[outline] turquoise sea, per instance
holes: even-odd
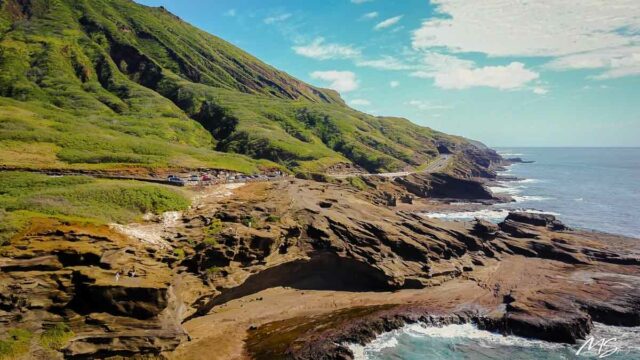
[[[480,211],[431,214],[431,216],[451,220],[470,220],[478,216],[497,222],[503,220],[510,209],[548,212],[556,215],[560,220],[573,227],[607,232],[640,238],[640,148],[503,148],[497,150],[505,157],[518,157],[536,162],[511,165],[503,174],[518,177],[519,181],[502,182],[491,188],[496,192],[508,193],[515,199],[516,203],[502,204]],[[640,327],[631,328],[617,327],[596,324],[592,334],[594,343],[590,350],[587,345],[578,353],[584,342],[573,346],[556,344],[510,336],[504,336],[480,330],[471,325],[453,325],[440,328],[413,324],[391,333],[384,334],[366,347],[352,346],[357,358],[373,360],[484,359],[525,359],[595,359],[602,358],[620,360],[640,359]],[[601,347],[602,342],[609,341]]]

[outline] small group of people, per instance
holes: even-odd
[[[125,273],[131,278],[135,278],[136,276],[136,270],[134,266],[133,266]],[[122,271],[120,270],[118,270],[115,275],[115,281],[118,282],[120,278]]]

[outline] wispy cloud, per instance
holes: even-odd
[[[237,13],[236,9],[230,9],[223,14],[223,15],[229,17],[234,17],[238,14]]]
[[[401,85],[400,84],[400,83],[401,82],[393,80],[395,81],[389,81],[389,86],[392,88],[396,88]]]
[[[394,57],[390,56],[383,56],[377,59],[361,59],[356,62],[356,66],[361,67],[368,67],[377,69],[382,70],[410,70],[415,68],[411,65],[406,63]]]
[[[533,93],[534,93],[538,95],[544,95],[548,93],[549,91],[548,89],[543,87],[537,86],[533,88]]]
[[[482,53],[492,57],[552,57],[548,68],[556,70],[587,69],[602,69],[602,73],[593,78],[606,79],[640,74],[640,7],[637,0],[616,0],[604,6],[601,0],[582,0],[577,2],[549,0],[506,2],[499,0],[487,0],[472,2],[464,0],[433,0],[438,12],[447,17],[434,17],[424,21],[419,29],[413,32],[412,45],[419,50],[445,49],[454,53]]]
[[[433,79],[435,86],[445,89],[465,89],[473,87],[490,87],[502,90],[512,90],[521,88],[530,82],[539,78],[539,74],[533,70],[527,69],[523,63],[519,62],[512,62],[507,65],[493,66],[478,66],[472,61],[445,54],[431,52],[426,55],[424,59],[424,69],[411,73],[412,76],[420,78],[428,78]]]
[[[351,3],[358,4],[356,5],[362,4],[364,3],[374,1],[372,0],[351,0]]]
[[[407,102],[406,101],[405,105],[408,105],[424,111],[429,110],[448,110],[453,109],[453,107],[449,105],[444,105],[434,104],[430,102],[426,101],[418,100],[411,100]]]
[[[344,93],[352,91],[357,89],[359,85],[356,76],[356,74],[350,71],[340,71],[333,70],[329,71],[315,71],[309,75],[314,79],[320,80],[328,83],[328,87],[337,91]]]
[[[396,24],[401,20],[403,16],[399,14],[399,16],[392,17],[382,21],[377,24],[374,28],[375,30],[379,30],[383,29],[388,28]]]
[[[288,19],[293,15],[289,13],[284,13],[278,15],[270,16],[264,19],[264,23],[267,24],[273,24],[284,21]]]
[[[332,59],[346,59],[355,58],[360,55],[360,51],[352,46],[333,43],[326,43],[324,38],[318,37],[309,44],[291,47],[296,54],[307,57],[321,60]]]
[[[362,16],[361,18],[364,19],[373,19],[378,17],[379,15],[379,13],[375,11],[374,12],[370,12],[363,15]]]

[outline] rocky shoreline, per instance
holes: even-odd
[[[380,335],[400,328],[408,324],[419,323],[430,326],[471,323],[480,329],[507,335],[512,335],[552,342],[572,344],[588,335],[593,327],[593,321],[616,326],[640,326],[639,306],[640,294],[637,290],[627,293],[619,290],[611,299],[607,295],[608,304],[597,298],[580,298],[571,293],[571,289],[555,289],[565,297],[553,294],[541,299],[523,298],[521,293],[511,292],[503,296],[500,308],[489,312],[485,309],[469,309],[448,311],[434,304],[397,304],[364,308],[339,310],[316,319],[300,318],[267,324],[251,330],[247,343],[247,351],[254,359],[282,358],[303,359],[354,359],[349,344],[366,345]],[[572,231],[550,215],[523,213],[511,213],[504,222],[496,225],[478,219],[474,226],[474,232],[485,239],[494,238],[502,231],[510,232],[510,236],[540,238],[541,233],[527,232],[523,228],[554,232]],[[520,252],[525,256],[550,257],[558,261],[586,265],[596,258],[584,261],[554,251],[539,253]],[[597,258],[600,262],[633,265],[636,275],[640,261],[636,253],[633,257],[621,258],[613,254],[608,258]],[[264,345],[272,343],[270,338],[287,332],[295,339],[285,348],[275,350]],[[635,290],[640,283],[635,279],[630,284]],[[590,234],[596,237],[601,236],[612,237],[605,234]],[[624,239],[630,242],[636,239]],[[602,290],[608,292],[611,288]]]
[[[347,359],[353,357],[345,343],[364,344],[382,333],[410,323],[443,324],[472,322],[482,329],[551,341],[572,343],[589,333],[593,321],[622,326],[640,325],[640,249],[636,239],[569,229],[551,215],[512,212],[500,225],[484,221],[448,222],[417,215],[421,211],[446,207],[448,202],[473,201],[479,208],[503,200],[484,188],[487,181],[442,174],[414,174],[398,179],[363,177],[358,181],[348,180],[324,182],[297,179],[208,188],[195,194],[192,209],[180,214],[172,214],[171,221],[150,217],[142,224],[103,226],[39,219],[4,247],[0,261],[0,320],[6,328],[26,327],[36,333],[62,322],[70,328],[69,342],[53,354],[35,346],[30,353],[31,358],[87,358],[138,357],[179,359],[244,358]],[[219,350],[214,356],[210,350],[214,343]],[[134,267],[135,276],[124,275]]]

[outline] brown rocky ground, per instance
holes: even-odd
[[[571,343],[589,332],[592,320],[623,326],[640,324],[640,260],[637,240],[596,233],[569,230],[551,217],[517,213],[498,226],[486,222],[460,223],[424,219],[414,212],[432,206],[421,197],[446,199],[467,197],[495,202],[491,194],[470,182],[437,175],[415,175],[403,180],[365,179],[366,188],[301,180],[248,184],[238,188],[209,188],[198,194],[192,208],[169,225],[156,218],[134,229],[37,221],[3,250],[0,260],[0,321],[5,329],[26,325],[36,333],[58,322],[67,322],[75,335],[59,354],[67,358],[164,357],[179,359],[281,358],[348,358],[351,354],[339,344],[345,341],[366,342],[378,333],[411,321],[475,322],[486,329]],[[135,267],[136,277],[125,275]],[[154,239],[147,242],[145,231]],[[461,197],[460,188],[469,192]]]

